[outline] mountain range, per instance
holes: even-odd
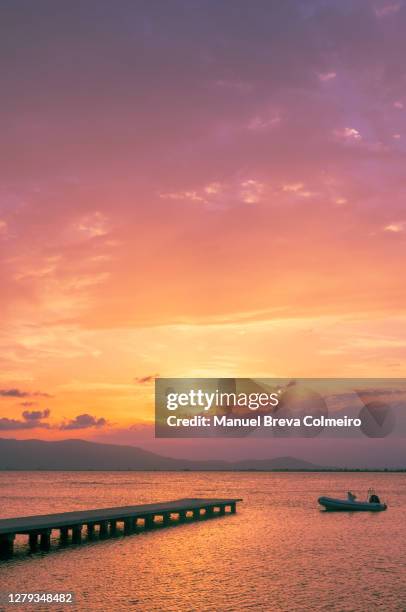
[[[253,459],[230,462],[222,460],[195,460],[166,457],[144,450],[139,447],[99,443],[76,439],[70,439],[58,441],[46,441],[34,439],[28,440],[23,440],[0,438],[0,470],[137,470],[141,471],[152,470],[165,471],[196,470],[261,470],[265,471],[276,470],[318,470],[329,469],[292,457],[283,457],[257,460]]]

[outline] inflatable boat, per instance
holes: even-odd
[[[324,507],[328,511],[383,511],[387,509],[387,505],[383,503],[376,503],[365,501],[359,501],[355,500],[353,501],[346,499],[337,499],[326,497],[320,497],[317,502]]]

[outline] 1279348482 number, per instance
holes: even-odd
[[[0,603],[4,605],[41,604],[46,604],[50,605],[55,604],[74,604],[74,594],[70,592],[4,592],[0,594]]]

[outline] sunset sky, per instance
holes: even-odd
[[[51,439],[72,437],[130,443],[140,441],[139,431],[153,419],[153,377],[288,376],[403,376],[406,363],[406,286],[405,281],[406,203],[406,4],[400,0],[169,1],[157,0],[38,1],[4,0],[0,3],[1,144],[0,183],[0,436]]]

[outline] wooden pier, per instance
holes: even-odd
[[[88,539],[93,539],[97,533],[100,539],[116,535],[118,522],[122,524],[124,534],[128,535],[132,533],[141,525],[146,529],[150,529],[158,525],[166,526],[191,520],[199,520],[203,518],[210,518],[236,512],[236,505],[241,499],[234,498],[218,499],[208,499],[192,498],[151,504],[107,508],[14,518],[0,519],[0,558],[9,558],[13,553],[14,542],[16,535],[21,534],[28,535],[28,541],[31,552],[38,550],[46,551],[50,549],[51,534],[53,530],[60,530],[60,543],[65,546],[70,540],[74,544],[80,544],[82,540],[83,529],[85,525]]]

